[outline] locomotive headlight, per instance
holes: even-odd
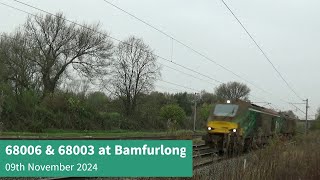
[[[235,132],[238,130],[234,129],[231,131]]]
[[[213,129],[210,127],[208,127],[209,132],[211,130]]]

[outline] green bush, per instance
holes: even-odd
[[[183,109],[179,106],[175,104],[170,104],[172,105],[167,105],[161,108],[160,113],[160,115],[164,121],[167,121],[173,123],[174,126],[180,126],[183,125],[184,122],[183,122],[186,118],[186,114]],[[176,128],[178,127],[174,127]]]
[[[122,117],[119,113],[115,112],[108,113],[106,112],[100,112],[99,114],[99,118],[102,130],[109,130],[116,129],[120,129]]]
[[[168,103],[178,103],[177,97],[180,103],[186,101],[190,96],[186,94],[181,94],[174,99],[174,95],[159,93],[144,94],[141,99],[137,102],[137,110],[131,115],[126,117],[123,113],[121,103],[121,98],[111,99],[103,93],[99,92],[95,92],[87,95],[70,92],[57,91],[44,97],[39,92],[32,90],[26,90],[17,92],[7,84],[0,84],[0,90],[4,95],[2,99],[3,103],[0,118],[3,123],[3,129],[6,131],[22,131],[41,132],[46,129],[81,130],[113,130],[117,129],[132,130],[149,130],[156,131],[168,129],[169,123],[172,129],[184,128],[191,129],[193,126],[193,116],[186,116],[184,108],[189,108],[190,103],[183,108],[177,104],[172,104],[168,105]],[[208,110],[209,105],[199,105],[198,112],[198,119],[204,117]]]

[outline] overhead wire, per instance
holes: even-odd
[[[168,84],[169,84],[173,85],[187,89],[198,92],[199,92],[201,91],[193,88],[188,87],[178,84],[164,80],[160,79],[157,80],[160,81],[167,83]],[[2,34],[0,34],[0,36],[7,38],[14,39],[14,38],[7,36],[6,36]],[[174,70],[176,70],[182,73],[185,73],[176,69]],[[177,90],[179,89],[175,89],[171,88],[173,90]],[[161,87],[162,86],[156,85],[157,86]],[[171,67],[169,68],[173,69],[175,68],[171,68]],[[185,74],[189,75],[191,74],[187,74],[187,73]],[[193,77],[197,78],[196,76]],[[1,1],[0,3],[1,5]],[[164,65],[163,63],[162,65]],[[166,66],[168,67],[170,66]]]
[[[265,90],[248,80],[244,78],[238,74],[226,67],[215,61],[211,58],[207,56],[195,49],[181,41],[172,36],[167,33],[144,20],[131,13],[116,5],[106,0],[102,0],[106,3],[110,5],[128,15],[141,22],[157,31],[162,34],[166,36],[185,47],[190,50],[199,55],[205,59],[215,64],[221,68],[227,71],[237,77],[241,79],[255,87],[260,90],[268,94],[273,96],[273,94]],[[286,102],[286,103],[288,102],[284,100],[280,100]]]
[[[207,81],[191,74],[189,74],[185,72],[172,67],[159,62],[158,61],[159,64],[165,67],[181,73],[194,78],[202,81],[213,85],[217,85],[217,84]]]
[[[209,76],[194,70],[193,69],[177,63],[173,61],[158,55],[154,53],[152,54],[154,55],[160,59],[171,63],[182,68],[207,78],[219,83],[224,83],[220,81]],[[131,46],[133,45],[124,42],[105,33],[100,32],[88,27],[82,25],[76,22],[69,20],[65,18],[62,18],[65,20],[76,25],[87,29],[95,32],[106,36],[121,43]],[[31,5],[20,1],[18,0],[12,0],[14,1],[24,5],[32,8],[50,15],[53,16],[57,17],[58,16],[54,14],[44,10]],[[22,11],[33,16],[38,16],[31,13],[24,11]],[[17,10],[21,10],[20,9],[10,6],[8,6]],[[4,4],[3,2],[2,4]]]
[[[305,112],[298,107],[292,103],[290,104],[293,106],[303,114],[305,115],[307,113]]]
[[[118,41],[119,42],[124,43],[124,42],[115,38],[100,32],[77,23],[69,20],[65,18],[63,18],[67,21],[73,23],[82,27],[84,27],[95,32],[108,36],[108,37]],[[199,90],[192,88],[181,85],[171,82],[159,79],[157,80],[173,85],[177,86],[194,91],[200,92]],[[37,15],[31,13],[20,9],[6,4],[1,2],[0,3],[1,4],[7,6],[16,10],[18,10],[22,12],[26,13],[33,16],[38,17]],[[170,67],[172,69],[177,71],[181,73],[188,74],[186,75],[192,76],[192,75],[185,73],[174,68]],[[42,10],[44,12],[51,15],[56,17],[57,16],[49,12]],[[162,57],[155,54],[154,55],[162,59],[166,59]],[[180,66],[181,67],[185,67],[181,65],[177,63],[173,63],[176,65]],[[4,37],[11,38],[11,37],[0,34],[0,35]],[[186,69],[190,69],[186,67],[184,68]],[[194,72],[197,72],[193,70],[191,70]],[[206,75],[203,76],[207,77]],[[128,44],[128,45],[132,46],[129,44]],[[127,44],[126,42],[125,44]],[[163,63],[162,65],[164,65]],[[167,67],[169,67],[168,65]],[[193,77],[195,77],[194,75]],[[211,77],[210,79],[212,79]],[[209,76],[208,77],[209,79]]]
[[[202,76],[220,83],[224,83],[211,77],[203,74],[190,68],[184,66],[180,64],[173,62],[172,61],[153,53],[154,55],[160,59],[170,62],[184,69],[186,69],[195,73]],[[76,25],[80,26],[100,34],[102,34],[108,37],[121,43],[128,44],[124,42],[105,33],[100,32],[90,28],[82,25],[76,22],[63,18],[65,20]],[[19,3],[32,8],[40,11],[50,15],[52,16],[56,16],[56,15],[44,10],[33,6],[23,2],[16,0],[12,0]],[[14,9],[28,14],[33,16],[38,17],[38,16],[23,10],[6,4],[5,3],[1,3],[1,4]],[[170,37],[177,42],[181,43],[181,41],[179,41],[173,37],[171,35]],[[266,92],[268,92],[262,89],[260,89]],[[192,47],[187,46],[190,48]],[[255,87],[259,88],[256,86],[255,86]]]
[[[198,92],[202,92],[201,91],[193,88],[188,87],[178,84],[164,80],[158,80],[172,85],[173,85],[181,87],[187,89]]]
[[[156,56],[160,59],[170,62],[180,67],[188,70],[202,76],[220,83],[224,83],[222,82],[202,73],[199,72],[187,67],[177,63],[169,60],[158,55],[154,54]],[[106,36],[121,43],[128,44],[107,34],[97,31],[88,27],[82,25],[73,21],[64,18],[62,18],[68,22],[72,23],[79,26],[95,32]],[[53,16],[57,17],[57,15],[56,15],[44,10],[30,5],[17,0],[13,0],[15,1],[26,6],[30,7],[45,13],[50,15]],[[18,8],[8,5],[4,3],[0,2],[0,4],[1,4],[19,11],[23,12],[27,14],[36,17],[40,17],[36,15]],[[183,86],[178,85],[178,86],[189,89],[195,90],[196,89],[190,88]],[[177,85],[177,84],[169,82],[166,82],[173,85]],[[196,91],[200,92],[201,91],[197,90]],[[131,46],[130,45],[130,44],[127,45]],[[173,69],[175,68],[170,68]]]
[[[233,16],[245,31],[246,33],[258,48],[259,50],[263,55],[267,61],[271,64],[272,68],[276,71],[278,75],[285,83],[290,90],[301,100],[304,100],[298,94],[287,81],[280,72],[275,66],[265,52],[253,37],[249,32],[247,29],[235,14],[229,7],[225,2],[224,0],[221,0],[226,7]]]
[[[182,68],[197,74],[212,80],[219,83],[224,83],[220,81],[209,76],[199,72],[190,68],[180,64],[172,61],[168,59],[153,53],[156,57],[160,59],[171,63]],[[78,23],[62,17],[62,19],[66,20],[68,22],[87,29],[92,31],[103,35],[120,43],[126,44],[127,45],[132,46],[132,45],[122,41],[107,34],[96,30],[83,25]],[[57,17],[58,16],[54,14],[39,8],[33,6],[23,2],[16,0],[12,0],[19,3],[32,8],[50,15],[53,16]],[[14,7],[4,3],[0,2],[0,4],[14,9],[35,17],[40,17],[36,15],[18,8]]]
[[[222,65],[213,60],[207,56],[201,53],[190,46],[186,44],[172,36],[160,29],[133,14],[114,4],[109,1],[105,0],[102,0],[106,3],[110,5],[128,15],[132,17],[150,27],[162,34],[177,42],[183,46],[196,53],[197,54],[210,61],[239,78],[252,85],[258,89],[268,94],[273,96],[273,94],[263,89],[251,82]],[[258,47],[259,49],[273,67],[277,72],[278,74],[290,89],[298,98],[302,100],[302,99],[294,90],[284,78],[271,61],[266,54],[258,44],[236,16],[235,15],[223,0],[222,1],[238,21],[245,30],[250,37]],[[286,103],[291,104],[287,101],[282,99],[282,98],[278,98],[282,101]],[[172,57],[172,53],[171,51],[171,55]]]

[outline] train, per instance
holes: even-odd
[[[283,138],[290,138],[296,134],[296,119],[288,116],[287,114],[268,109],[246,101],[237,99],[238,100],[225,100],[214,104],[207,121],[207,133],[202,138],[205,142],[205,144],[217,150],[221,154],[234,155],[260,148],[268,144],[270,138],[277,136]]]

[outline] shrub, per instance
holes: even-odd
[[[176,126],[176,125],[180,126],[182,125],[184,120],[186,119],[186,115],[183,109],[179,106],[175,104],[170,104],[172,105],[167,105],[161,108],[160,113],[160,115],[164,121],[167,121],[173,123],[173,126]],[[174,127],[176,128],[178,127]]]

